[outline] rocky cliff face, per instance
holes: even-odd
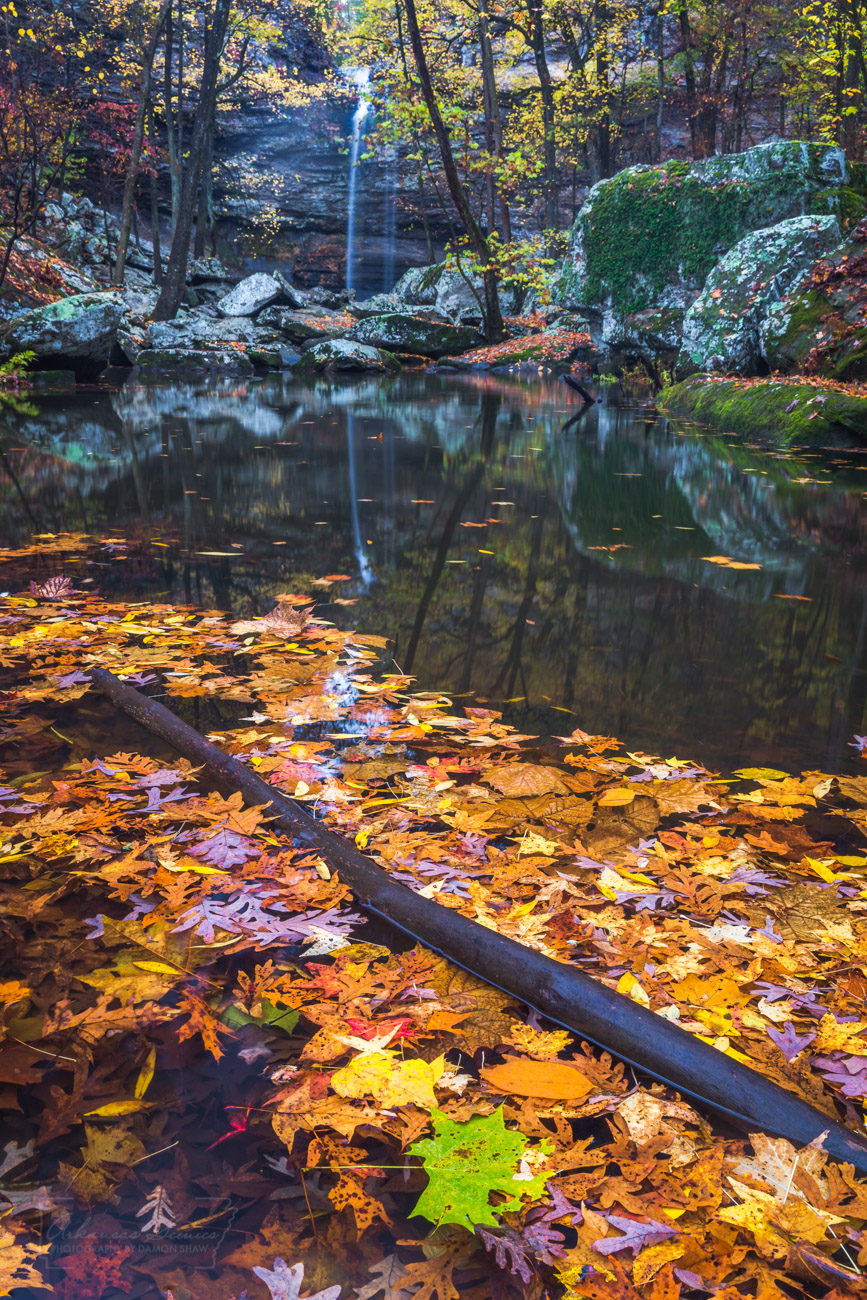
[[[240,257],[247,269],[283,269],[302,289],[318,285],[337,290],[345,284],[349,190],[349,147],[355,103],[351,97],[335,96],[304,107],[281,110],[248,109],[233,122],[221,126],[218,147],[220,168],[216,194],[220,251]],[[363,157],[363,148],[356,179],[355,284],[360,298],[390,289],[409,267],[426,265],[432,259],[424,224],[426,217],[435,261],[440,257],[449,231],[440,209],[429,203],[423,212],[411,170],[392,156]]]

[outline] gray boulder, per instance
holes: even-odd
[[[224,282],[232,279],[231,274],[219,258],[211,256],[194,259],[188,263],[186,281],[193,285]]]
[[[243,280],[224,297],[217,302],[217,310],[226,317],[251,316],[277,299],[283,290],[279,282],[271,276],[263,273],[256,273]]]
[[[483,340],[478,330],[471,326],[448,323],[403,312],[393,312],[382,316],[372,317],[358,322],[346,336],[353,341],[389,350],[436,358],[460,353],[480,345]]]
[[[603,353],[658,358],[662,349],[672,361],[680,346],[680,324],[718,261],[751,232],[776,225],[796,216],[812,215],[854,219],[867,208],[865,168],[849,164],[840,147],[791,141],[770,141],[739,154],[717,156],[691,164],[675,159],[660,165],[631,167],[593,186],[572,229],[570,248],[553,282],[554,299],[579,311],[593,310],[593,340]]]
[[[117,292],[91,292],[78,294],[19,314],[0,327],[0,357],[5,359],[19,352],[31,351],[35,353],[37,368],[69,368],[82,377],[92,377],[106,366],[116,341],[121,322],[122,298]]]
[[[317,343],[303,352],[295,368],[300,372],[343,371],[366,371],[382,373],[400,370],[400,364],[389,352],[344,338]]]
[[[840,228],[835,216],[799,216],[749,234],[730,250],[709,274],[702,291],[684,317],[682,347],[676,368],[681,379],[700,370],[753,376],[768,372],[761,341],[762,325],[770,309],[803,281],[814,264],[840,241]]]
[[[764,356],[771,370],[785,373],[802,372],[844,382],[867,380],[867,223],[865,219],[832,252],[819,259],[806,278],[784,298],[770,308],[761,326],[761,343]]]
[[[258,319],[258,324],[266,324],[270,327],[279,331],[294,343],[300,344],[312,339],[322,341],[346,333],[347,321],[345,315],[333,312],[321,306],[313,306],[303,310],[282,309],[278,307],[267,308]]]
[[[435,265],[421,268],[410,268],[398,281],[391,294],[382,296],[413,307],[431,307],[449,318],[460,321],[466,318],[475,321],[481,320],[484,296],[481,276],[463,273],[443,262]],[[500,286],[500,308],[504,315],[513,315],[518,309],[518,297],[514,289]]]

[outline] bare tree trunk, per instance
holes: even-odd
[[[657,16],[657,90],[656,123],[656,161],[660,162],[662,158],[663,147],[662,142],[662,134],[664,119],[665,70],[664,57],[664,16],[661,6]]]
[[[437,140],[447,184],[453,202],[482,268],[485,306],[485,332],[489,343],[503,338],[504,330],[500,306],[496,271],[490,264],[490,252],[486,238],[472,211],[457,169],[448,132],[436,97],[420,31],[414,0],[405,0],[407,23],[411,45],[425,101]]]
[[[164,281],[154,313],[154,320],[166,320],[175,318],[183,296],[187,264],[199,186],[202,181],[209,125],[215,111],[218,73],[229,19],[231,0],[216,0],[207,27],[199,100],[195,116],[187,166],[184,171],[180,209],[175,227]]]
[[[193,253],[195,258],[205,257],[207,233],[210,227],[211,201],[211,174],[213,163],[215,124],[215,116],[212,116],[206,139],[202,182],[199,193]]]
[[[172,78],[174,47],[174,25],[171,4],[166,21],[166,37],[164,57],[164,75],[163,94],[169,161],[172,202],[172,214],[171,225],[174,230],[180,208],[181,186],[181,158],[179,153],[174,113],[172,102],[173,95]]]
[[[612,170],[610,111],[609,94],[610,63],[607,28],[610,17],[608,6],[604,2],[597,5],[596,12],[596,75],[601,101],[597,126],[597,154],[599,179],[609,178]]]
[[[155,286],[159,287],[162,283],[162,265],[159,208],[159,181],[158,172],[155,164],[150,175],[151,234],[153,247],[153,277]],[[148,134],[152,147],[156,150],[158,141],[155,125],[152,105],[148,105]]]
[[[486,143],[489,152],[498,165],[502,157],[502,125],[497,90],[495,68],[487,10],[487,0],[479,0],[479,34],[483,82]],[[490,173],[488,184],[491,229],[495,228],[498,218],[503,242],[511,242],[511,221],[508,203],[500,188],[494,175]]]
[[[530,0],[529,13],[531,24],[532,46],[540,87],[542,106],[544,150],[544,223],[546,229],[555,230],[559,228],[559,199],[556,157],[556,127],[553,85],[548,66],[544,32],[542,0]]]
[[[146,114],[150,100],[153,65],[159,40],[173,0],[162,0],[153,30],[143,52],[143,63],[139,99],[136,116],[130,157],[123,197],[118,248],[112,275],[112,284],[123,285],[126,256],[128,248],[134,206],[135,188],[139,170],[144,136]]]
[[[692,46],[692,36],[687,5],[688,0],[680,0],[678,13],[680,26],[682,50],[684,58],[684,75],[687,99],[687,113],[691,144],[691,153],[696,157],[696,93],[695,76]]]

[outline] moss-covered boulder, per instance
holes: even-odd
[[[695,376],[663,389],[657,399],[658,407],[668,415],[686,417],[728,432],[747,435],[766,434],[781,443],[812,440],[824,437],[855,437],[867,443],[867,397],[802,381],[780,379],[773,377],[763,379],[719,378],[706,376]]]
[[[357,323],[346,337],[354,341],[390,351],[435,358],[456,355],[478,346],[483,341],[479,331],[473,326],[449,323],[403,312],[394,312],[368,318]]]
[[[144,370],[156,370],[174,377],[205,371],[218,371],[222,373],[251,374],[254,366],[245,351],[233,348],[162,347],[140,349],[135,363]]]
[[[844,227],[858,220],[867,209],[867,172],[863,166],[849,163],[839,147],[775,140],[738,154],[717,156],[691,164],[676,159],[657,166],[635,166],[593,186],[573,228],[570,249],[553,291],[560,302],[595,310],[599,319],[593,331],[601,343],[613,348],[659,351],[635,316],[646,311],[667,316],[667,341],[677,352],[677,314],[687,312],[719,259],[751,232],[802,215],[831,215]]]
[[[802,216],[788,219],[774,226],[750,233],[729,251],[710,272],[702,290],[684,317],[682,346],[678,362],[678,374],[684,378],[693,373],[715,371],[750,376],[769,372],[762,352],[761,327],[771,305],[802,282],[819,258],[833,249],[840,239],[840,226],[834,216]]]
[[[391,353],[363,343],[344,338],[317,343],[303,352],[295,368],[300,373],[312,373],[328,371],[367,371],[377,373],[386,373],[400,370],[400,364]]]
[[[109,357],[116,342],[122,316],[122,299],[117,292],[89,292],[75,295],[16,315],[0,327],[0,360],[4,360],[17,353],[28,351],[35,353],[35,365],[39,368],[69,368],[82,378],[92,377],[108,364]]]
[[[769,308],[761,327],[761,346],[769,367],[784,373],[799,371],[841,381],[862,381],[867,379],[867,223],[867,219],[860,223],[842,243],[815,264],[806,280]]]

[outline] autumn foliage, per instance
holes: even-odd
[[[856,1128],[867,1089],[867,947],[863,924],[867,777],[752,769],[721,778],[683,760],[624,751],[617,741],[576,731],[559,739],[515,735],[492,709],[462,708],[379,670],[380,640],[339,631],[316,617],[313,596],[294,592],[265,615],[238,622],[215,610],[112,603],[60,576],[25,587],[17,579],[29,555],[6,551],[0,608],[3,946],[0,1078],[8,1139],[1,1157],[0,1292],[51,1287],[66,1300],[146,1294],[181,1296],[387,1300],[567,1296],[612,1300],[859,1295],[867,1256],[867,1185],[821,1151],[762,1134],[738,1138],[697,1107],[532,1015],[506,995],[364,918],[328,863],[276,834],[260,810],[210,788],[203,775],[119,718],[89,688],[88,667],[99,663],[161,698],[417,891],[601,980]],[[55,559],[112,563],[126,546],[63,536],[38,541]]]

